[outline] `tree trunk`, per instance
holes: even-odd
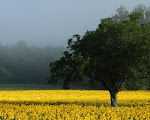
[[[110,91],[111,101],[111,105],[112,107],[116,107],[117,105],[117,97],[118,91]]]

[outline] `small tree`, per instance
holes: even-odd
[[[50,79],[50,83],[56,83],[59,79],[63,79],[64,83],[63,87],[64,86],[68,86],[70,82],[79,81],[84,82],[83,75],[87,76],[91,78],[91,83],[96,81],[97,82],[101,82],[110,93],[111,99],[111,106],[116,107],[117,105],[117,94],[125,81],[132,79],[136,80],[146,78],[149,76],[149,71],[150,63],[149,65],[150,53],[150,29],[147,24],[141,24],[141,25],[137,22],[141,14],[135,13],[130,15],[129,14],[129,19],[121,22],[115,22],[110,18],[102,19],[98,27],[95,31],[87,31],[82,38],[78,35],[74,35],[71,39],[68,40],[68,51],[64,52],[64,56],[59,60],[50,64],[51,74],[52,72]]]

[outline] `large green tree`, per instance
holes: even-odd
[[[70,82],[76,82],[74,81],[84,82],[84,76],[90,77],[90,83],[97,82],[97,83],[101,82],[110,93],[111,99],[111,106],[116,107],[117,105],[117,94],[125,81],[132,79],[136,80],[140,79],[144,79],[149,77],[150,57],[150,29],[147,24],[139,24],[137,19],[140,19],[141,15],[140,13],[129,14],[129,19],[124,21],[115,22],[110,18],[106,18],[101,20],[101,22],[98,27],[95,31],[87,31],[83,37],[79,35],[75,35],[70,39],[68,41],[68,51],[64,51],[64,56],[58,60],[50,64],[50,68],[51,74],[49,82],[54,84],[60,79],[64,81],[63,87],[66,89]]]

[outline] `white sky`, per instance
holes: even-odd
[[[82,35],[88,30],[95,30],[97,27],[101,19],[105,17],[110,17],[116,13],[116,9],[122,5],[126,7],[130,11],[139,4],[145,4],[146,6],[150,6],[150,0],[0,0],[0,42],[10,44],[14,43],[19,40],[27,41],[27,43],[38,45],[48,45],[48,44],[56,46],[67,46],[67,40],[72,37],[73,34],[78,34]]]

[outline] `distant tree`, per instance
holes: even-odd
[[[21,40],[22,41],[18,41],[15,46],[18,47],[27,48],[27,43],[25,41]]]
[[[117,94],[120,90],[124,82],[132,79],[136,81],[138,79],[144,79],[149,77],[150,63],[150,29],[147,24],[139,24],[138,21],[140,18],[141,13],[134,13],[129,15],[129,19],[124,21],[115,22],[110,18],[102,19],[98,27],[95,31],[87,31],[83,37],[79,35],[75,35],[70,39],[68,41],[68,51],[64,51],[64,56],[58,60],[50,64],[50,68],[51,74],[49,82],[55,84],[58,80],[62,79],[64,82],[63,86],[67,87],[70,82],[76,82],[74,81],[84,82],[83,76],[87,76],[91,78],[91,83],[96,81],[97,83],[101,82],[110,93],[111,99],[111,106],[116,107],[117,105]]]
[[[145,5],[141,4],[138,5],[138,6],[133,9],[132,13],[141,13],[141,19],[139,19],[139,22],[140,24],[147,23],[150,25],[150,7],[146,7]]]
[[[0,83],[13,83],[14,78],[13,74],[6,69],[7,68],[0,67]]]
[[[141,14],[141,18],[138,20],[139,24],[142,24],[147,23],[150,27],[150,7],[146,7],[145,5],[141,4],[137,5],[139,6],[134,7],[134,9],[130,12],[124,7],[126,6],[120,6],[116,11],[118,12],[116,14],[112,16],[113,21],[116,22],[121,22],[125,20],[128,20],[129,18],[129,14],[136,13],[140,13]]]
[[[134,80],[136,79],[131,79],[125,82],[123,87],[125,88],[123,89],[132,90],[148,90],[149,89],[149,85],[150,79],[148,78],[144,78],[142,79],[138,79]]]
[[[126,7],[121,5],[118,9],[117,7],[116,13],[117,12],[113,17],[112,15],[112,20],[114,20],[114,22],[121,22],[125,20],[128,20],[129,18],[129,11],[125,8]]]

